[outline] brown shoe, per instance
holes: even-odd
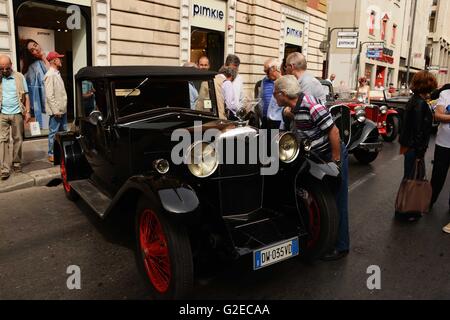
[[[10,173],[8,172],[2,172],[0,178],[1,176],[1,180],[6,180],[10,177]]]
[[[48,161],[52,163],[54,163],[54,156],[48,156]]]

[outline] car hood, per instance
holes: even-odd
[[[121,128],[128,128],[134,130],[142,130],[157,131],[161,133],[167,133],[179,129],[185,129],[193,133],[195,129],[201,126],[203,132],[209,129],[216,129],[224,133],[239,127],[237,123],[232,121],[218,119],[216,118],[198,114],[187,114],[174,112],[161,115],[138,120],[117,125]]]

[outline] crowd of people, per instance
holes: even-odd
[[[342,177],[342,184],[336,194],[336,202],[340,216],[339,237],[334,250],[325,256],[324,260],[335,260],[346,256],[350,248],[348,213],[348,154],[345,145],[341,142],[339,132],[326,105],[326,93],[321,83],[308,71],[306,58],[300,52],[291,53],[283,62],[271,57],[265,61],[263,68],[265,75],[255,86],[255,95],[260,101],[259,106],[262,128],[273,129],[290,130],[296,134],[299,139],[307,138],[312,141],[313,150],[327,161],[335,163],[340,169]],[[24,124],[30,121],[32,111],[42,127],[49,126],[48,145],[48,161],[53,162],[53,146],[56,133],[67,129],[67,94],[60,72],[63,56],[54,51],[44,56],[40,47],[35,41],[29,39],[26,43],[28,58],[24,68],[26,76],[13,70],[10,58],[6,56],[0,56],[1,81],[0,86],[0,153],[1,179],[7,180],[12,172],[20,172]],[[450,89],[445,87],[438,91],[438,101],[433,113],[427,101],[438,86],[436,80],[431,73],[424,71],[416,74],[412,80],[411,89],[413,94],[406,108],[403,129],[399,140],[405,160],[404,178],[411,176],[415,161],[424,157],[428,148],[433,118],[441,122],[441,127],[437,135],[432,178],[433,193],[430,209],[436,201],[443,188],[450,164]],[[244,101],[243,79],[239,73],[240,59],[235,55],[228,55],[214,80],[219,118],[237,120],[236,114]],[[207,108],[202,102],[209,99],[208,82],[197,84],[189,83],[190,108],[194,110],[203,110]],[[362,95],[367,103],[370,103],[370,88],[366,78],[360,78],[357,95]],[[209,70],[211,65],[207,56],[201,56],[196,63],[188,63],[183,66]],[[94,99],[94,89],[89,87],[89,83],[83,83],[83,97],[87,100]],[[9,155],[10,136],[13,141],[12,159],[8,159]],[[327,81],[334,85],[336,77],[333,73]],[[42,113],[48,115],[48,123],[43,123]],[[342,92],[346,89],[345,83],[341,82],[339,87]],[[444,231],[450,233],[450,224],[444,227]]]
[[[26,70],[36,70],[32,72],[27,72],[25,77],[21,72],[14,71],[10,57],[4,55],[0,55],[0,67],[1,71],[0,86],[0,176],[2,180],[7,180],[12,173],[22,173],[22,147],[24,136],[24,125],[30,122],[33,107],[34,115],[43,127],[49,127],[48,144],[48,160],[53,163],[53,146],[56,133],[67,129],[67,96],[64,82],[59,71],[62,67],[62,60],[64,56],[56,52],[51,52],[44,56],[37,42],[30,40],[27,44],[31,55],[36,54],[36,60],[30,64],[26,66]],[[41,115],[43,111],[48,115],[48,122],[44,124]],[[12,139],[12,160],[10,156],[10,139]]]

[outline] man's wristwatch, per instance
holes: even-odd
[[[341,160],[334,160],[334,163],[338,166],[340,167],[341,165]]]

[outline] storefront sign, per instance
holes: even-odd
[[[353,32],[338,32],[338,38],[358,38],[359,34],[358,30]]]
[[[358,46],[358,39],[356,38],[338,38],[337,41],[337,48],[341,48],[356,49]]]
[[[191,25],[197,27],[224,32],[225,32],[226,28],[226,13],[227,11],[226,6],[227,2],[223,1],[215,0],[193,0],[191,6]]]
[[[382,50],[378,49],[368,49],[367,52],[367,58],[369,58],[376,59],[381,58],[382,54]]]
[[[289,19],[287,19],[286,22],[286,37],[285,41],[286,43],[298,46],[303,46],[304,30],[304,23]]]

